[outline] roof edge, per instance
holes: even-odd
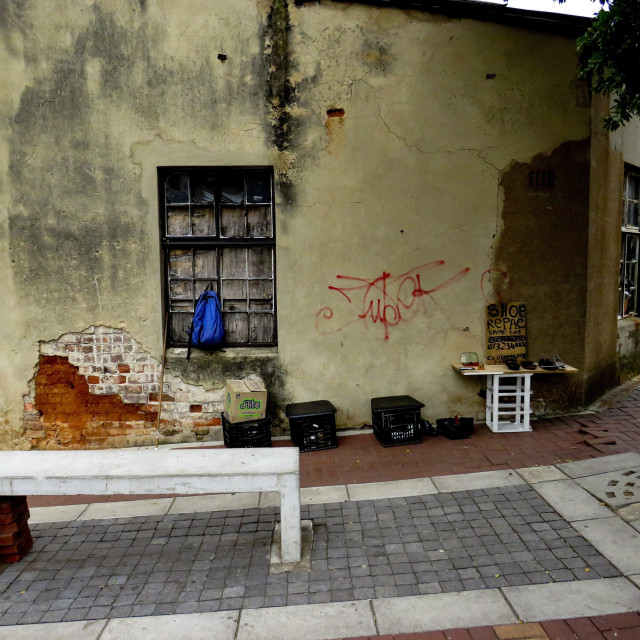
[[[360,4],[405,10],[424,11],[459,19],[464,18],[496,23],[554,33],[571,37],[577,37],[583,34],[591,24],[593,18],[548,12],[510,8],[506,5],[474,0],[331,0],[332,2],[344,4]],[[322,4],[322,0],[294,0],[296,7],[311,3]]]

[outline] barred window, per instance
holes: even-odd
[[[640,254],[639,200],[640,194],[640,171],[635,168],[628,168],[625,174],[623,201],[622,239],[620,265],[619,302],[618,317],[638,315],[638,261]]]
[[[273,191],[273,173],[271,168],[183,167],[159,169],[159,195],[164,267],[164,284],[166,308],[169,314],[168,344],[172,346],[187,346],[188,333],[197,299],[210,282],[220,299],[225,331],[224,344],[228,346],[263,346],[276,345],[275,255],[275,217]]]

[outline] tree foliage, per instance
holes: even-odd
[[[593,92],[612,96],[611,111],[603,125],[612,132],[635,116],[640,116],[640,0],[600,0],[602,7],[585,34],[578,39],[578,50],[580,66],[579,76],[588,81]]]

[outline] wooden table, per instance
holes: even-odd
[[[498,433],[531,431],[530,419],[531,413],[531,377],[535,374],[561,374],[576,373],[577,369],[568,365],[563,369],[551,370],[538,367],[532,370],[522,369],[515,371],[509,369],[504,365],[483,365],[471,367],[460,363],[452,363],[452,367],[463,376],[485,376],[487,380],[486,407],[486,424],[494,432]]]

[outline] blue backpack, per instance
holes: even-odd
[[[224,329],[220,303],[217,295],[213,290],[213,283],[210,283],[201,294],[196,305],[193,318],[189,332],[189,343],[187,357],[189,360],[192,346],[202,349],[212,349],[223,341],[224,333]]]

